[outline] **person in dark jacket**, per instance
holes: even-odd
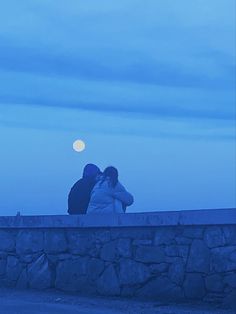
[[[91,192],[93,189],[97,181],[99,174],[101,174],[100,170],[96,165],[92,164],[87,164],[84,168],[82,178],[75,183],[71,189],[68,196],[68,213],[71,215],[82,214],[86,214],[89,202],[90,202],[90,198]]]

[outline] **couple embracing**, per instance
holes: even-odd
[[[83,171],[83,177],[78,181],[74,184],[70,191],[68,198],[68,214],[103,213],[123,213],[126,211],[126,207],[132,205],[133,201],[133,197],[123,186],[118,179],[118,170],[114,167],[107,167],[102,173],[96,165],[92,164],[87,164]]]

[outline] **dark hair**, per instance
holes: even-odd
[[[84,167],[83,174],[83,178],[91,177],[92,178],[96,177],[99,173],[101,173],[100,169],[94,164],[88,164]]]
[[[117,185],[118,181],[118,170],[114,167],[110,166],[105,169],[103,173],[104,179],[109,178],[111,183],[111,185],[113,188]]]

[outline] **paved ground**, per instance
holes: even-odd
[[[214,306],[208,306],[200,304],[171,305],[159,302],[149,302],[110,298],[92,298],[63,293],[56,291],[39,292],[37,291],[20,291],[9,289],[4,289],[0,288],[0,314],[71,314],[135,314],[187,314],[191,313],[196,314],[233,314],[233,311],[217,308]]]

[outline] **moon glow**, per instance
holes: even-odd
[[[85,145],[84,141],[80,140],[75,140],[77,141],[74,141],[73,145],[73,149],[77,152],[81,152],[85,149]]]

